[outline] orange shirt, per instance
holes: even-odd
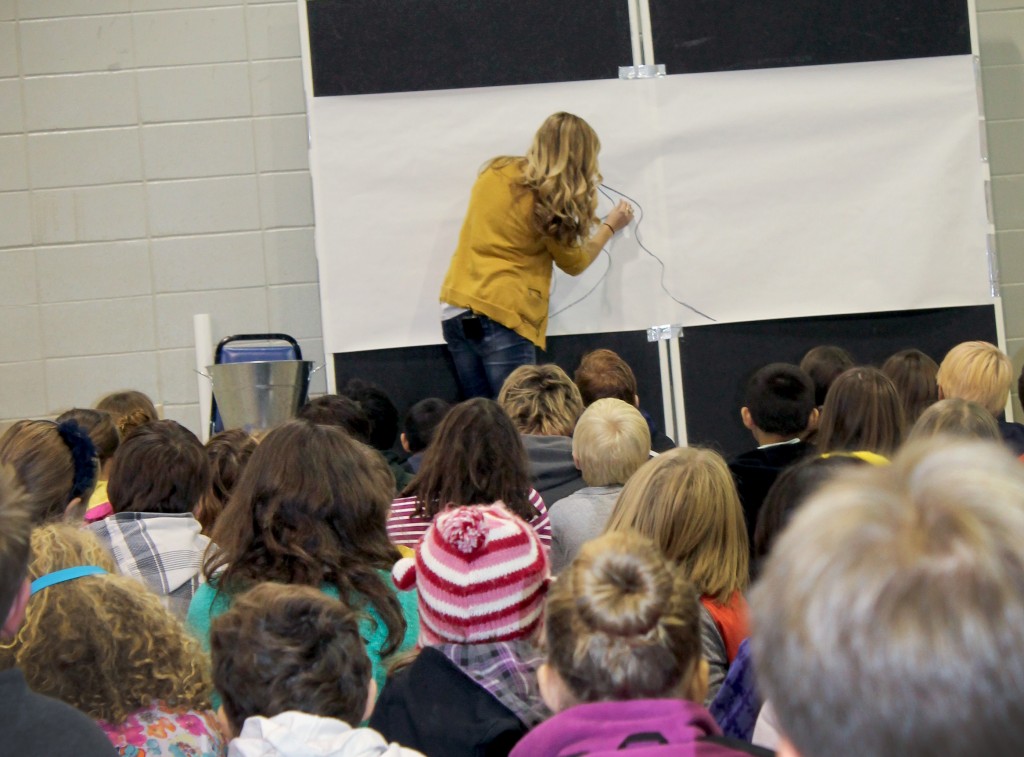
[[[728,660],[730,664],[736,657],[740,643],[749,636],[749,608],[741,592],[736,591],[726,604],[720,604],[710,597],[702,595],[701,602],[712,617],[725,645]]]

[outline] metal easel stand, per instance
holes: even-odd
[[[624,80],[657,78],[666,76],[666,70],[664,64],[655,64],[649,5],[648,0],[627,0],[628,7],[633,65],[619,67],[619,78]]]
[[[683,337],[683,327],[679,325],[662,325],[649,327],[647,331],[648,342],[658,342],[664,418],[666,432],[681,448],[688,445],[683,386],[680,343]]]

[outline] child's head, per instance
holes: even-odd
[[[20,668],[33,691],[67,702],[93,718],[120,724],[132,713],[151,706],[156,699],[177,710],[209,709],[212,684],[199,644],[154,593],[132,578],[118,574],[112,558],[91,532],[68,524],[52,524],[34,529],[31,538],[32,556],[28,575],[34,580],[62,570],[94,565],[107,573],[68,578],[43,588],[33,588],[23,625],[13,646],[0,648],[0,666]]]
[[[845,469],[869,464],[865,459],[851,455],[836,454],[825,457],[815,456],[801,461],[782,471],[769,490],[759,511],[753,537],[752,553],[758,564],[767,558],[774,543],[800,505],[825,484]]]
[[[5,641],[16,634],[21,622],[28,596],[25,581],[30,553],[29,535],[32,524],[32,511],[23,491],[16,484],[14,472],[9,466],[0,465],[0,641]]]
[[[396,586],[404,591],[416,587],[418,594],[421,646],[447,643],[474,644],[522,639],[535,640],[541,626],[550,573],[547,552],[532,527],[500,504],[451,508],[437,515],[415,550],[415,558],[403,558],[394,567],[393,574]]]
[[[848,369],[854,367],[855,363],[849,352],[839,346],[824,345],[813,348],[806,353],[798,366],[811,378],[814,385],[815,397],[815,405],[819,407],[823,406],[828,390],[835,379]]]
[[[817,442],[820,452],[865,450],[887,456],[892,454],[903,440],[905,425],[903,408],[895,386],[881,371],[872,367],[857,367],[844,372],[833,384],[826,398],[819,425]]]
[[[978,402],[996,417],[1002,413],[1007,401],[1013,378],[1012,364],[1007,356],[993,344],[981,341],[971,341],[956,345],[946,355],[939,367],[936,378],[940,395],[943,399],[958,398]]]
[[[399,417],[397,409],[388,395],[382,388],[360,379],[350,379],[340,393],[357,402],[369,419],[371,428],[369,442],[375,448],[382,451],[390,450],[394,444],[398,433],[398,425]]]
[[[450,403],[438,398],[427,398],[416,403],[410,408],[405,417],[402,439],[407,452],[414,454],[424,451],[429,445],[438,426],[451,408]]]
[[[855,753],[864,757],[1010,755],[1024,753],[1024,699],[1020,694],[1024,668],[1024,467],[996,442],[932,441],[903,448],[890,467],[869,466],[843,474],[807,501],[780,538],[752,595],[753,649],[761,692],[772,702],[782,731],[793,748],[781,753],[818,757]]]
[[[310,400],[297,411],[297,418],[317,424],[341,427],[356,439],[366,444],[370,444],[372,428],[370,417],[360,405],[350,397],[339,395],[324,395]]]
[[[916,349],[907,349],[896,353],[887,359],[880,370],[893,382],[904,406],[905,418],[908,426],[913,424],[925,409],[938,399],[936,379],[938,365],[925,353]]]
[[[584,355],[574,374],[574,381],[579,389],[584,406],[588,406],[597,400],[605,398],[614,398],[635,406],[637,401],[638,389],[637,381],[631,368],[618,354],[608,349],[597,349]]]
[[[395,482],[383,456],[337,427],[292,420],[273,429],[259,442],[210,538],[220,549],[208,554],[204,569],[206,577],[237,592],[264,581],[311,586],[334,585],[342,597],[361,595],[385,621],[388,633],[383,655],[393,653],[403,638],[405,625],[398,602],[379,572],[390,569],[399,556],[387,535],[386,522]]]
[[[96,409],[108,412],[113,416],[115,424],[123,437],[138,426],[157,420],[159,417],[153,401],[143,392],[135,390],[125,390],[112,393],[107,395],[97,402]]]
[[[983,406],[976,402],[957,398],[939,400],[923,412],[908,434],[908,441],[924,439],[939,435],[998,441],[1002,439],[999,427],[993,415]]]
[[[458,404],[449,411],[436,430],[433,441],[426,451],[418,473],[402,493],[407,496],[417,496],[419,513],[431,517],[448,505],[488,504],[501,500],[513,512],[528,520],[534,518],[535,512],[529,502],[530,478],[525,450],[519,434],[506,414],[495,401],[484,398],[475,398]]]
[[[556,712],[578,703],[663,698],[685,698],[701,702],[707,690],[707,664],[701,658],[700,609],[695,589],[649,540],[631,532],[606,534],[583,545],[578,556],[557,581],[549,596],[545,626],[548,662],[538,674],[545,702]]]
[[[192,432],[173,420],[159,420],[140,426],[128,434],[115,455],[111,466],[108,490],[111,505],[115,512],[138,512],[172,514],[191,513],[210,488],[210,468],[203,445]]]
[[[203,533],[209,534],[212,530],[213,525],[226,505],[234,488],[258,443],[257,438],[247,431],[240,429],[229,429],[213,435],[205,445],[205,449],[211,472],[211,486],[208,492],[203,498],[195,513],[202,526]]]
[[[573,456],[588,486],[623,485],[634,472],[649,459],[651,443],[650,429],[646,421],[634,405],[615,399],[598,399],[586,408],[577,423],[572,442]]]
[[[628,481],[620,494],[606,528],[606,532],[631,531],[651,539],[668,559],[678,565],[700,593],[725,602],[737,591],[745,588],[748,578],[749,555],[747,530],[734,480],[723,458],[713,450],[690,447],[673,449],[644,464]]]
[[[497,401],[509,416],[520,433],[549,436],[571,436],[577,420],[584,409],[580,391],[561,368],[553,364],[520,366],[509,375],[499,393]]]
[[[754,426],[764,433],[786,437],[795,438],[807,429],[815,409],[814,385],[808,375],[797,366],[784,363],[772,363],[758,370],[747,383],[745,394],[745,405],[741,413],[745,425],[752,430]]]
[[[55,421],[59,424],[66,420],[72,420],[84,431],[88,434],[95,447],[102,476],[109,468],[109,464],[121,441],[121,437],[113,418],[109,412],[84,408],[75,408],[61,414]]]
[[[212,621],[210,641],[214,685],[223,698],[224,713],[234,734],[238,734],[247,718],[257,716],[269,718],[292,710],[340,720],[354,726],[367,717],[376,692],[372,677],[372,668],[359,628],[358,615],[341,602],[315,588],[263,582],[234,599],[230,609]]]
[[[13,469],[16,483],[23,491],[36,524],[62,519],[74,501],[86,502],[93,491],[98,471],[95,447],[87,434],[72,419],[59,423],[43,420],[22,420],[11,425],[0,437],[0,464],[7,464]]]

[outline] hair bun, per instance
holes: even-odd
[[[593,630],[616,636],[643,636],[658,625],[672,590],[672,577],[664,565],[642,553],[610,551],[597,556],[591,565],[580,570],[575,577],[578,583],[577,604],[582,619]]]

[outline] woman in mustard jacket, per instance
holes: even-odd
[[[599,139],[591,127],[580,117],[562,112],[549,116],[537,132],[525,157],[500,156],[486,163],[473,188],[467,213],[440,295],[444,337],[454,361],[464,396],[496,396],[507,375],[520,365],[535,363],[535,347],[545,348],[550,286],[553,264],[573,277],[585,271],[616,232],[625,227],[633,217],[632,206],[620,201],[602,223],[596,218],[597,188],[601,179],[598,167]]]

